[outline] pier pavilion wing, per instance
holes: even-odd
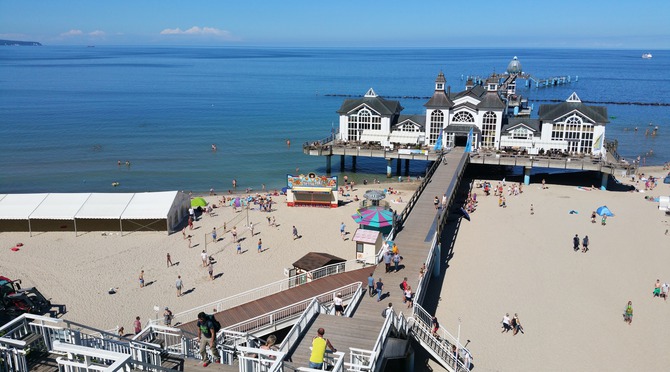
[[[346,141],[357,141],[361,140],[362,131],[365,131],[370,134],[388,135],[391,131],[391,126],[396,123],[399,115],[403,108],[398,101],[392,100],[387,100],[377,95],[371,87],[362,98],[352,99],[346,99],[337,112],[340,116],[339,133],[339,139]]]
[[[590,106],[583,103],[575,92],[566,101],[558,104],[545,104],[540,106],[538,113],[542,128],[541,142],[548,145],[542,148],[546,151],[550,149],[585,154],[599,155],[604,156],[606,151],[604,146],[605,136],[605,127],[608,122],[607,108],[603,106]]]

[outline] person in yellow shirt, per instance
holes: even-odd
[[[317,336],[313,338],[312,346],[312,350],[309,363],[309,368],[316,369],[322,369],[323,365],[326,348],[330,349],[331,352],[335,352],[337,351],[332,345],[329,340],[323,338],[325,331],[323,328],[319,328],[317,332]]]

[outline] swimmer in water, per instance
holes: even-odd
[[[212,151],[217,151],[217,147],[216,144],[212,144],[211,147]]]
[[[288,140],[287,138],[286,143],[288,148],[290,148],[291,143],[289,138]]]

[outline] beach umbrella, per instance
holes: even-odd
[[[240,198],[238,197],[237,197],[233,200],[232,204],[236,207],[240,207],[242,206],[242,202]]]
[[[607,206],[602,206],[597,209],[597,214],[602,216],[603,215],[610,217],[611,217],[615,215],[611,212]]]
[[[200,197],[196,197],[196,198],[191,199],[191,206],[195,208],[198,207],[204,207],[208,204],[206,200],[204,198]]]
[[[352,216],[356,223],[366,226],[375,227],[384,227],[391,226],[393,222],[393,213],[391,210],[380,208],[366,208],[358,211],[358,213]]]

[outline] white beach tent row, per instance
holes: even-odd
[[[28,231],[32,234],[31,220],[68,220],[74,222],[74,229],[77,233],[77,220],[119,220],[119,228],[123,233],[123,221],[145,228],[165,219],[168,234],[174,230],[188,213],[190,205],[190,198],[186,194],[176,191],[165,192],[131,193],[51,193],[29,194],[0,194],[0,220],[26,220],[28,224]],[[153,220],[147,224],[136,223],[139,220]]]

